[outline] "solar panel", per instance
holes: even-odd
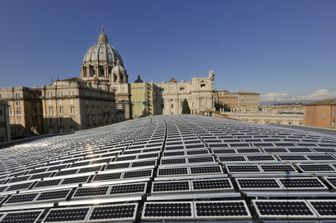
[[[264,165],[260,165],[261,169],[265,172],[296,172],[296,171],[293,166],[292,166],[289,164],[273,164],[275,165],[270,164],[266,164]]]
[[[185,167],[182,167],[178,168],[160,168],[158,172],[158,176],[162,176],[177,175],[187,175],[188,173],[188,169]]]
[[[304,172],[335,172],[335,170],[331,165],[327,164],[299,164],[298,167]]]
[[[116,205],[112,205],[100,206],[93,207],[93,209],[89,217],[88,223],[89,222],[95,222],[100,221],[98,222],[105,221],[103,222],[113,221],[135,221],[136,214],[137,208],[137,204],[120,204]]]
[[[257,211],[259,217],[265,219],[276,219],[281,218],[290,219],[305,218],[309,219],[316,216],[309,206],[305,201],[297,200],[254,200],[253,203]]]
[[[43,187],[54,186],[58,185],[62,180],[63,179],[56,179],[52,180],[43,180],[38,182],[34,187],[35,188]]]
[[[78,173],[82,173],[93,172],[97,172],[101,170],[102,166],[95,166],[93,167],[88,167],[79,169]]]
[[[226,167],[229,173],[245,173],[243,172],[257,173],[261,172],[258,166],[256,165],[226,165]]]
[[[210,156],[208,157],[192,157],[188,158],[188,162],[191,164],[192,163],[208,163],[215,162],[214,158]]]
[[[43,192],[37,197],[36,201],[40,201],[55,200],[65,200],[68,195],[69,194],[71,190],[70,189],[67,189],[63,190],[59,190]]]
[[[194,213],[192,205],[192,202],[145,202],[144,207],[142,213],[142,220],[150,220],[157,219],[161,220],[186,219],[191,219],[194,217]]]
[[[314,177],[309,178],[305,178],[301,177],[303,178],[279,178],[280,183],[282,184],[284,188],[289,189],[313,189],[311,190],[318,189],[327,189],[327,187],[317,178],[312,178]]]
[[[134,178],[147,177],[151,177],[152,175],[152,170],[141,170],[139,171],[135,171],[125,172],[123,176],[124,179],[129,178]]]
[[[22,211],[10,212],[5,215],[1,221],[1,223],[33,223],[37,222],[43,212],[43,210],[36,210],[32,211]]]
[[[233,187],[229,179],[208,179],[206,180],[193,180],[192,182],[192,186],[193,190],[198,191],[203,191],[222,190],[233,190]]]
[[[240,189],[245,190],[268,190],[281,189],[281,187],[277,181],[276,179],[268,178],[236,178],[236,180]]]
[[[81,177],[66,178],[63,180],[61,184],[63,185],[66,184],[71,184],[86,183],[88,181],[89,177],[90,176],[79,176]]]
[[[250,213],[246,204],[244,201],[204,201],[200,202],[194,202],[195,213],[195,217],[198,219],[250,219],[251,217]]]
[[[88,207],[80,207],[76,208],[54,208],[49,211],[43,221],[44,222],[52,223],[55,222],[74,222],[85,221],[88,215],[90,208]]]
[[[324,218],[328,218],[335,219],[336,217],[336,200],[308,200],[309,203],[315,211],[319,217]]]
[[[73,196],[74,198],[91,197],[104,196],[106,195],[109,188],[108,186],[103,186],[99,187],[85,187],[77,188]]]
[[[120,179],[121,175],[121,173],[111,173],[109,174],[103,174],[95,175],[92,181],[109,181],[113,180]]]
[[[185,158],[177,158],[175,159],[162,159],[161,161],[161,165],[169,165],[182,164],[186,163],[186,162]]]
[[[149,161],[133,162],[131,166],[134,167],[138,167],[151,166],[155,166],[156,164],[156,160],[149,160]]]
[[[112,186],[110,191],[110,195],[121,195],[125,194],[126,195],[133,194],[137,194],[142,193],[143,195],[146,191],[146,183],[133,183],[135,184],[130,184],[114,185]]]
[[[189,181],[169,181],[165,182],[153,182],[152,189],[152,193],[159,193],[176,192],[183,192],[190,191],[190,188]]]
[[[39,193],[33,193],[31,194],[23,194],[13,195],[7,200],[5,204],[21,203],[25,202],[29,202],[33,201],[38,194]]]
[[[190,167],[190,173],[193,174],[209,174],[218,173],[222,173],[222,170],[220,166],[198,166],[196,167]]]
[[[23,184],[18,184],[9,186],[6,191],[11,191],[18,190],[27,189],[34,183],[21,183]]]

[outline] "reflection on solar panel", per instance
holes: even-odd
[[[282,223],[294,220],[298,223],[334,222],[336,206],[336,137],[330,134],[326,135],[322,132],[318,134],[304,129],[299,131],[285,127],[268,126],[248,124],[231,120],[189,115],[187,116],[163,116],[147,117],[65,135],[37,139],[25,144],[0,150],[0,222],[32,222],[37,223],[48,222],[148,222],[253,222]]]

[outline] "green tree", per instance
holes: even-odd
[[[182,114],[191,114],[190,108],[188,103],[187,99],[184,99],[182,106]]]

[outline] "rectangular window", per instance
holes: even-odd
[[[75,107],[74,106],[70,106],[70,113],[73,113],[71,114],[75,113]]]
[[[0,116],[3,116],[3,110],[0,110]]]
[[[16,108],[16,114],[19,114],[17,115],[21,114],[21,109],[20,108]]]
[[[63,114],[63,107],[61,105],[58,109],[58,112],[61,114]]]
[[[16,101],[16,106],[20,106],[20,101]]]
[[[48,112],[49,114],[53,114],[53,107],[48,107]]]

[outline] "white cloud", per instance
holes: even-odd
[[[294,101],[313,100],[318,100],[327,99],[336,98],[336,90],[332,91],[327,89],[320,89],[306,95],[290,95],[287,93],[283,93],[271,92],[261,95],[261,101]]]

